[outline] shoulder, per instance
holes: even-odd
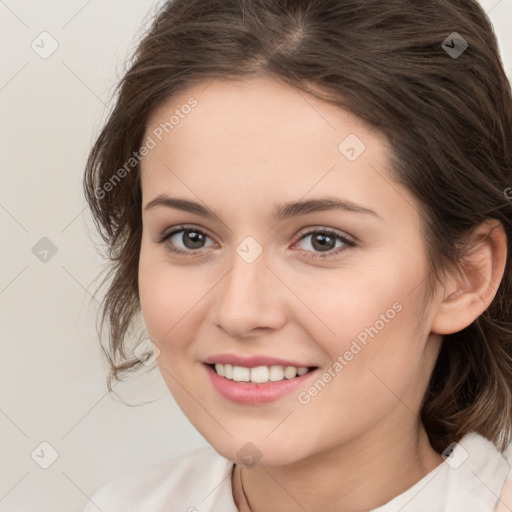
[[[228,512],[232,501],[231,480],[232,462],[218,454],[210,445],[192,451],[170,460],[144,467],[140,467],[120,474],[101,487],[90,499],[83,512],[143,512],[154,512],[179,510],[184,512],[200,510],[210,510],[210,506],[223,505]]]
[[[504,512],[512,510],[512,441],[506,450],[505,449],[504,455],[508,462],[510,469],[507,476],[500,494],[497,507],[495,512]]]
[[[466,507],[459,510],[499,510],[499,497],[506,490],[508,477],[510,478],[511,465],[510,454],[506,451],[502,452],[498,451],[494,443],[482,435],[470,431],[458,444],[454,451],[454,457],[449,457],[446,461],[450,467],[448,504],[458,510],[457,506],[463,505]]]

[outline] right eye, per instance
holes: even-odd
[[[205,240],[211,238],[202,230],[195,227],[179,226],[178,228],[166,233],[159,238],[158,242],[165,244],[165,247],[171,252],[186,256],[191,256],[198,252],[198,249],[202,249],[204,247]],[[214,243],[209,246],[216,245]],[[180,248],[180,243],[182,244]]]

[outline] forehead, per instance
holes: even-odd
[[[308,194],[336,194],[361,204],[383,209],[393,206],[410,209],[412,198],[404,206],[405,189],[397,195],[398,184],[390,185],[389,162],[389,146],[385,137],[348,112],[289,86],[264,77],[242,81],[215,80],[191,87],[169,99],[149,117],[145,135],[155,140],[155,146],[143,160],[141,181],[146,203],[154,195],[165,192],[191,197],[191,193],[200,197],[216,196],[221,203],[224,199],[243,207],[249,200],[256,204],[258,198],[276,201],[295,200]]]
[[[385,144],[385,139],[361,120],[338,107],[290,86],[269,78],[260,77],[244,80],[215,80],[191,87],[167,100],[153,114],[147,122],[148,133],[171,120],[172,129],[164,134],[171,135],[177,144],[181,134],[188,139],[193,136],[198,143],[210,140],[221,141],[230,136],[246,140],[247,146],[254,140],[253,148],[259,142],[266,142],[268,149],[278,149],[282,145],[299,139],[301,143],[308,142],[311,147],[317,147],[321,141],[325,141],[325,146],[341,141],[347,130],[363,139],[372,136],[372,143]],[[192,108],[188,107],[192,102],[196,104]],[[200,143],[194,150],[200,151]],[[332,137],[324,138],[328,132]],[[261,152],[267,149],[262,147]]]

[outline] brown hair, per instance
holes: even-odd
[[[165,3],[134,54],[133,62],[118,87],[116,103],[89,156],[84,179],[85,194],[98,229],[108,248],[108,273],[102,283],[109,282],[103,304],[100,333],[108,323],[110,345],[104,350],[111,367],[108,383],[141,366],[141,360],[125,355],[130,332],[139,314],[138,265],[142,229],[140,167],[132,158],[143,142],[148,116],[165,100],[192,85],[217,78],[238,80],[258,76],[269,76],[346,109],[378,129],[389,139],[395,178],[420,200],[424,233],[432,275],[438,279],[450,267],[460,268],[464,237],[487,218],[499,219],[506,230],[508,251],[505,274],[492,304],[473,324],[459,332],[446,335],[422,405],[421,418],[434,449],[440,452],[471,430],[484,435],[502,451],[512,436],[512,202],[505,191],[512,185],[512,93],[500,59],[496,38],[488,17],[475,0],[176,0]]]

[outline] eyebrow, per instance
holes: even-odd
[[[376,217],[380,216],[372,210],[348,200],[344,200],[336,197],[329,196],[305,200],[293,201],[273,205],[271,218],[275,222],[280,222],[287,219],[316,212],[339,210],[350,212],[368,214]],[[175,209],[187,212],[201,216],[205,218],[221,220],[217,214],[209,208],[199,203],[185,199],[171,197],[165,194],[161,194],[152,200],[144,207],[144,212],[157,206],[161,206]]]

